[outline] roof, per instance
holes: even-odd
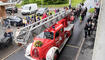
[[[52,25],[49,29],[48,27],[45,31],[54,32],[58,31],[59,29],[63,27],[63,24],[56,24]],[[54,28],[53,29],[53,27],[54,27]]]
[[[1,0],[0,2],[0,6],[10,5],[14,5],[16,3],[3,3]]]
[[[38,4],[35,3],[33,4],[27,4],[23,6],[25,6],[36,5]]]

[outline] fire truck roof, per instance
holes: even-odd
[[[60,24],[58,23],[51,26],[51,27],[46,29],[45,31],[53,32],[53,33],[59,30],[63,27],[63,24]]]

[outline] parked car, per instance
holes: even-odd
[[[28,4],[23,6],[22,7],[21,14],[24,15],[29,15],[35,13],[36,13],[37,9],[37,4]]]
[[[13,36],[7,36],[9,37],[2,36],[0,40],[0,49],[3,48],[9,47],[12,43],[13,39]]]
[[[38,9],[38,11],[36,13],[37,16],[42,16],[44,14],[42,13],[47,13],[48,12],[48,8],[42,8]]]
[[[4,19],[6,25],[17,26],[22,26],[23,24],[23,22],[21,21],[23,21],[21,17],[15,16],[14,16]]]
[[[6,10],[7,13],[18,13],[18,8],[14,6],[12,7],[7,7]]]

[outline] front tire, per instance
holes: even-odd
[[[15,28],[17,25],[17,23],[14,23]]]
[[[57,50],[54,54],[54,56],[53,60],[58,60],[59,54],[59,52]]]

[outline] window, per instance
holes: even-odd
[[[55,35],[55,38],[59,36],[59,31],[57,31]]]
[[[51,32],[44,32],[44,34],[47,40],[48,39],[53,39],[53,33]]]
[[[30,5],[29,10],[31,10],[31,6]]]

